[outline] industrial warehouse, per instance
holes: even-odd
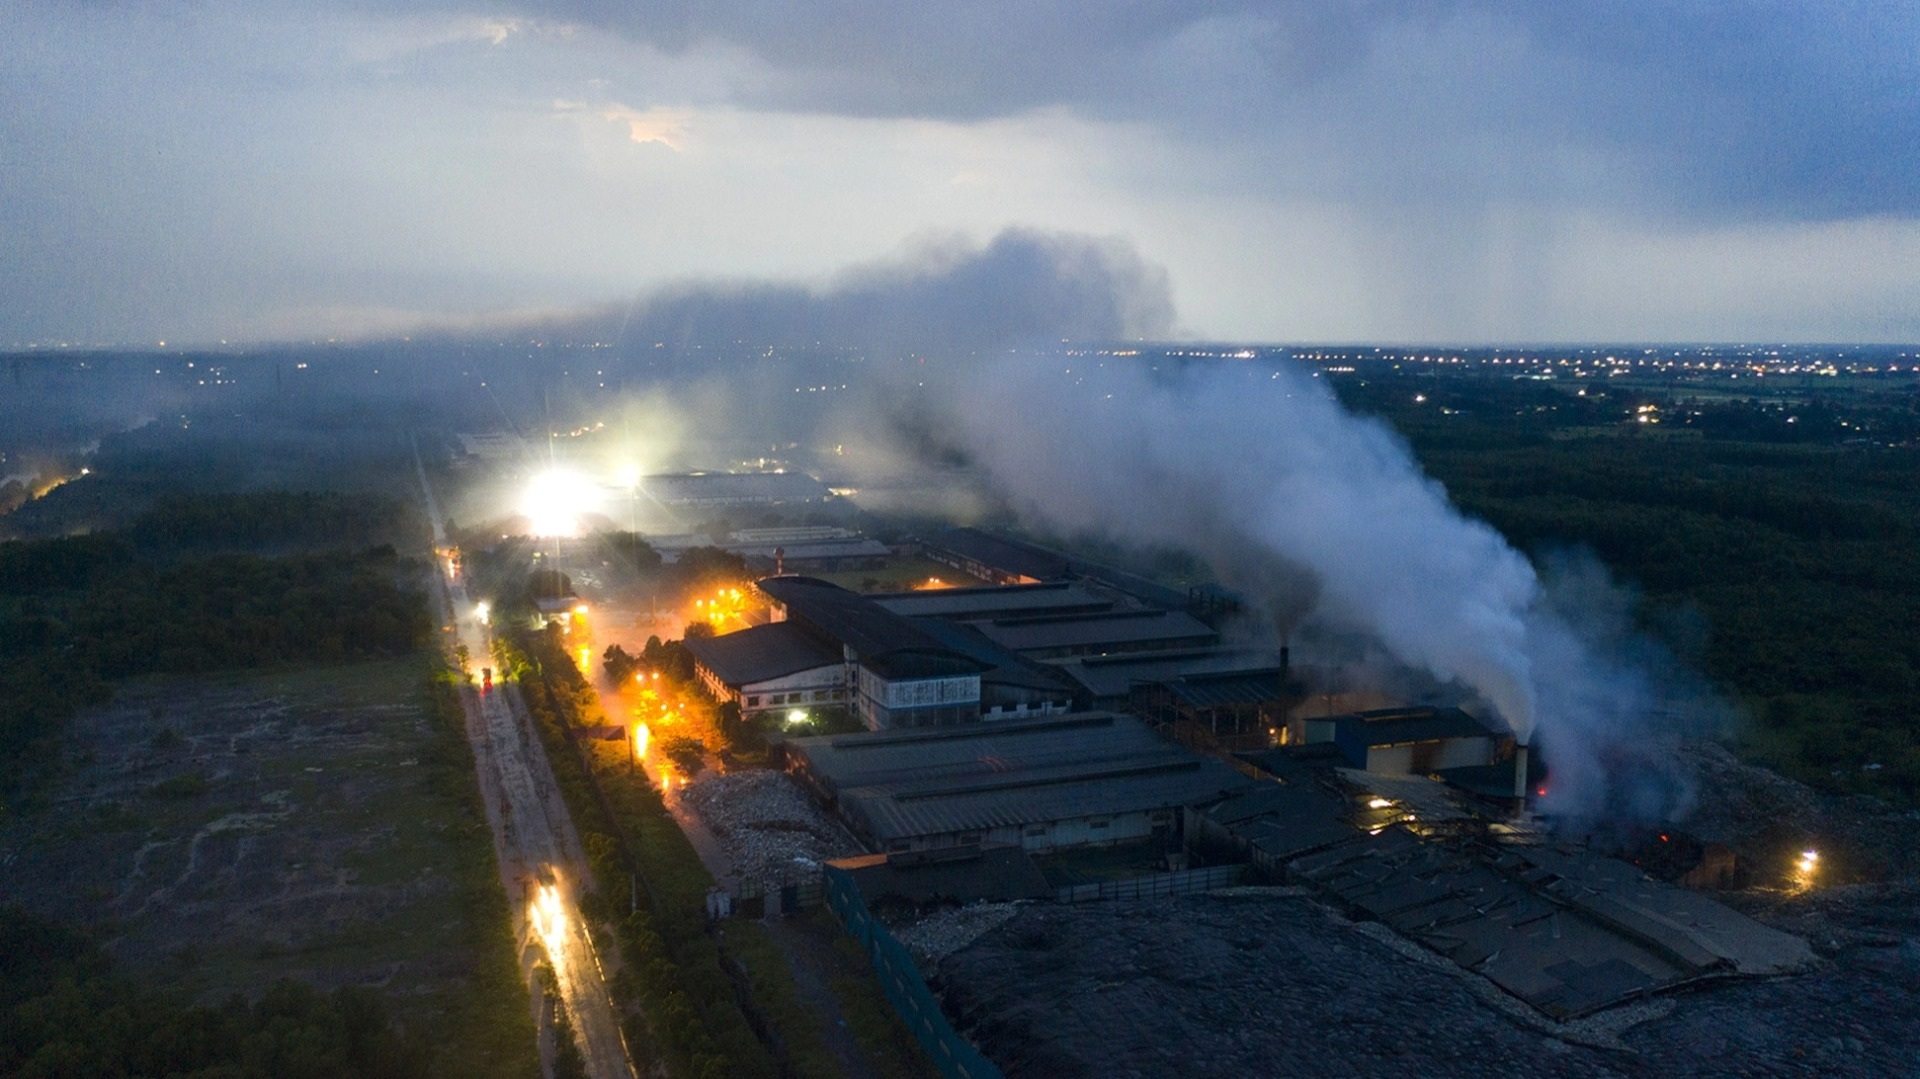
[[[939,903],[1031,899],[1040,894],[1171,895],[1235,881],[1287,883],[1352,916],[1380,924],[1553,1021],[1569,1020],[1653,993],[1710,980],[1795,972],[1813,960],[1804,940],[1763,926],[1704,895],[1657,881],[1628,863],[1553,844],[1526,820],[1528,793],[1547,773],[1511,736],[1457,706],[1417,705],[1341,713],[1307,707],[1325,688],[1285,654],[1225,643],[1218,620],[1234,608],[1217,594],[1134,587],[1126,575],[1078,573],[1072,563],[967,530],[947,530],[937,541],[972,574],[1005,584],[863,595],[810,576],[775,576],[759,581],[770,621],[687,645],[703,685],[750,716],[844,706],[865,731],[776,740],[790,776],[870,853],[828,864],[870,902]],[[1129,866],[1094,890],[1072,865]]]
[[[1037,852],[1061,847],[1149,840],[1165,848],[1177,841],[1181,808],[1212,801],[1256,782],[1219,760],[1196,755],[1162,739],[1137,719],[1108,712],[998,722],[986,727],[886,732],[794,739],[786,745],[791,770],[876,850],[889,852],[984,844],[1014,846]]]

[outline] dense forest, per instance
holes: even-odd
[[[1421,461],[1466,512],[1487,519],[1523,549],[1541,557],[1566,548],[1590,549],[1641,596],[1645,625],[1731,697],[1743,716],[1735,735],[1752,755],[1799,778],[1833,788],[1920,802],[1920,544],[1920,451],[1887,441],[1911,437],[1917,412],[1913,392],[1701,401],[1687,387],[1573,391],[1541,383],[1370,373],[1343,376],[1335,384],[1348,403],[1381,416],[1408,437]],[[1675,415],[1686,422],[1644,423],[1641,415]]]
[[[324,549],[360,549],[384,545],[422,548],[429,540],[429,528],[417,508],[392,495],[302,491],[272,491],[253,493],[176,494],[160,497],[122,532],[145,553],[161,556],[194,555],[225,551],[264,553]]]

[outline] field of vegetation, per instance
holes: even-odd
[[[68,729],[68,769],[0,828],[0,846],[9,862],[3,923],[18,926],[60,920],[64,961],[89,972],[88,1000],[118,1000],[155,1026],[138,1036],[150,1040],[184,1025],[244,1022],[250,1007],[224,1003],[236,995],[276,1007],[347,1007],[360,1023],[389,1026],[403,1069],[361,1074],[529,1074],[537,1069],[531,1020],[456,696],[423,658],[261,673],[142,678],[120,686],[112,703],[84,711]],[[4,988],[23,1031],[19,1047],[49,1056],[136,1041],[113,1008],[93,1008],[87,1021],[34,1029],[29,1018],[55,1006],[72,987],[40,983],[41,972],[22,968]],[[309,1032],[298,1053],[338,1053],[343,1048]],[[283,1064],[246,1074],[341,1074]],[[91,935],[114,959],[110,968],[81,934]],[[116,1074],[105,1066],[73,1074]]]
[[[536,1075],[532,1024],[454,684],[423,652],[432,628],[421,587],[424,566],[386,542],[418,537],[415,511],[387,496],[289,493],[186,495],[174,492],[113,531],[0,545],[0,822],[0,1073],[39,1076],[154,1074],[242,1076]]]
[[[1871,386],[1820,392],[1785,386],[1773,396],[1703,398],[1690,386],[1580,386],[1361,370],[1335,383],[1347,402],[1393,423],[1464,511],[1490,521],[1521,548],[1539,557],[1567,549],[1589,549],[1642,598],[1643,624],[1737,704],[1741,720],[1733,735],[1755,759],[1822,787],[1920,802],[1920,479],[1920,450],[1904,443],[1920,430],[1920,394]]]

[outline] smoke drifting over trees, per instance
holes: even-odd
[[[984,469],[1020,513],[1044,527],[1138,544],[1189,548],[1208,560],[1226,584],[1267,607],[1287,631],[1309,627],[1366,635],[1400,664],[1469,690],[1523,741],[1540,745],[1556,767],[1548,807],[1575,816],[1664,816],[1684,810],[1685,791],[1659,773],[1657,745],[1699,707],[1674,712],[1678,695],[1658,649],[1632,632],[1629,600],[1594,566],[1568,559],[1545,577],[1490,526],[1459,514],[1440,485],[1421,473],[1404,442],[1382,424],[1350,414],[1318,382],[1283,368],[1221,363],[1158,372],[1137,361],[999,359],[947,387],[956,425],[949,434]]]

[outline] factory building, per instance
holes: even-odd
[[[1500,756],[1508,737],[1492,730],[1476,718],[1457,708],[1420,707],[1359,712],[1331,719],[1332,740],[1351,767],[1377,773],[1424,775],[1444,770],[1490,765]]]
[[[759,582],[759,588],[771,601],[774,624],[786,624],[817,641],[840,649],[854,713],[872,730],[945,725],[976,720],[980,712],[982,662],[948,648],[912,622],[834,584],[807,577],[773,577]]]
[[[749,566],[767,572],[782,573],[792,571],[837,572],[845,570],[879,568],[892,553],[886,545],[843,528],[825,526],[737,530],[728,534],[722,542],[705,533],[669,533],[648,535],[647,542],[669,564],[675,563],[689,548],[714,547],[741,556]]]
[[[844,705],[848,702],[847,674],[840,650],[788,623],[774,623],[710,638],[691,638],[684,643],[694,659],[696,676],[717,700],[739,704],[743,717],[817,706]]]
[[[1291,700],[1276,653],[1222,649],[1217,631],[1187,613],[1143,606],[1135,599],[1092,582],[1078,582],[862,595],[813,578],[783,575],[759,582],[774,622],[841,656],[847,703],[870,730],[933,726],[1101,708],[1124,708],[1148,714],[1159,725],[1223,748],[1261,748],[1275,740]],[[774,693],[791,694],[791,688],[770,689],[769,680],[800,676],[765,657],[795,655],[792,646],[760,647],[749,640],[732,653],[726,646],[701,645],[702,675],[720,698],[744,701]]]
[[[786,744],[790,771],[825,800],[874,851],[890,852],[1000,843],[1033,851],[1143,840],[1178,843],[1184,807],[1208,803],[1257,783],[1218,759],[1200,756],[1164,740],[1136,718],[1110,713],[1080,713],[950,729],[879,732],[797,739]]]

